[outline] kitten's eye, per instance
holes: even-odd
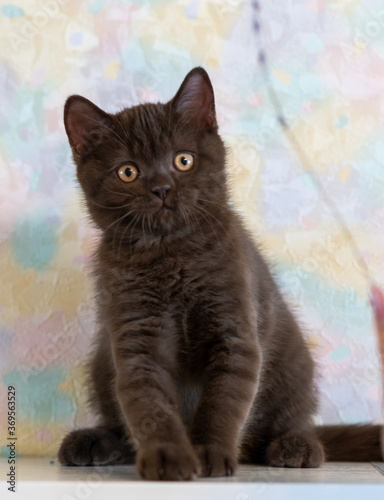
[[[138,177],[139,173],[138,168],[131,164],[127,164],[122,166],[118,169],[117,173],[120,179],[124,182],[128,183],[132,182]]]
[[[191,169],[194,163],[194,156],[188,153],[179,153],[174,159],[174,165],[178,170],[183,171],[187,171]]]

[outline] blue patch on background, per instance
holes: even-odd
[[[17,225],[11,241],[13,255],[18,264],[25,269],[43,270],[55,258],[58,248],[58,239],[57,230],[60,220],[50,220],[40,212],[37,214],[28,213]]]
[[[70,42],[71,44],[76,46],[81,44],[83,41],[83,33],[81,32],[75,32],[70,35]]]
[[[70,395],[59,391],[57,387],[67,379],[67,373],[63,368],[50,366],[44,369],[44,359],[39,360],[35,358],[36,367],[34,371],[22,373],[19,371],[14,371],[9,373],[3,377],[3,383],[6,387],[12,384],[16,389],[16,411],[18,420],[27,420],[31,422],[43,424],[49,422],[58,422],[72,418],[76,412],[74,401]],[[38,371],[38,367],[41,362],[41,371]],[[31,359],[31,365],[34,360]]]
[[[90,13],[95,14],[101,10],[105,5],[106,4],[106,0],[95,0],[89,5],[88,9]]]
[[[197,17],[198,12],[199,0],[193,0],[187,5],[185,13],[186,13],[186,17],[192,20],[195,20]]]
[[[8,458],[10,454],[10,450],[8,446],[7,448],[7,445],[2,445],[0,451],[0,456]],[[20,456],[16,450],[15,454],[17,458],[18,457]]]
[[[314,54],[321,53],[324,49],[324,43],[322,39],[316,34],[300,34],[299,38],[302,44],[308,52]]]
[[[341,345],[331,352],[329,358],[333,361],[340,361],[350,356],[350,348],[346,346]]]
[[[276,271],[276,276],[283,292],[289,296],[292,291],[292,276],[295,281],[296,288],[296,292],[301,294],[303,308],[309,310],[315,306],[315,307],[326,323],[341,331],[347,330],[349,335],[353,339],[364,339],[367,343],[366,334],[367,329],[372,329],[372,314],[371,309],[367,302],[366,298],[360,296],[354,291],[337,290],[328,285],[318,274],[318,270],[311,271],[306,272],[300,264],[296,266],[288,264],[284,262],[279,262],[274,266]],[[334,356],[341,356],[344,351],[341,351]],[[319,268],[323,265],[319,261]],[[331,252],[329,258],[333,258]]]
[[[2,6],[1,11],[1,12],[4,17],[11,18],[20,18],[25,16],[23,9],[15,5],[9,4]]]
[[[339,116],[338,120],[335,125],[335,127],[336,129],[343,128],[347,127],[349,124],[349,120],[347,116],[342,114],[342,115]]]

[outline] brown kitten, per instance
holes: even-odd
[[[195,68],[186,77],[175,97],[167,104],[145,104],[126,109],[114,115],[107,114],[82,96],[72,96],[67,100],[64,113],[65,126],[90,215],[103,233],[95,259],[95,272],[97,279],[99,331],[90,369],[94,405],[100,417],[100,427],[73,431],[63,441],[59,453],[61,464],[82,465],[135,462],[140,477],[151,479],[192,479],[195,475],[214,476],[232,475],[239,461],[290,467],[318,467],[324,460],[323,442],[330,459],[349,460],[380,460],[380,427],[332,427],[315,430],[312,419],[317,406],[313,383],[313,363],[299,327],[284,301],[266,264],[236,213],[229,208],[225,160],[225,149],[217,128],[213,91],[208,75],[202,68]]]

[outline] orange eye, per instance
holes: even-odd
[[[188,153],[179,153],[174,159],[174,165],[178,170],[183,171],[187,171],[191,169],[194,163],[194,156]]]
[[[139,173],[138,168],[131,164],[125,164],[118,169],[117,173],[120,179],[124,182],[128,183],[132,182],[138,177]]]

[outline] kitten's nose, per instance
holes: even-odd
[[[164,201],[170,188],[169,184],[165,186],[152,188],[152,192],[156,195],[160,198],[160,199]]]

